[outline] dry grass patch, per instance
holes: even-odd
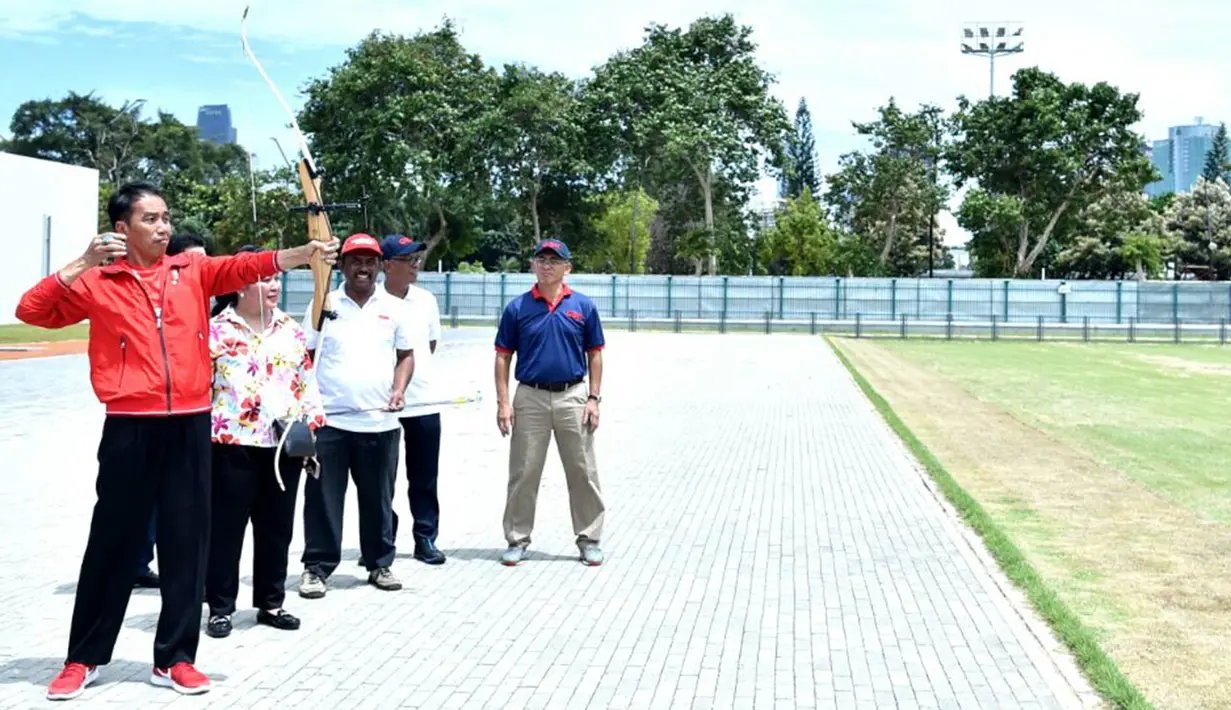
[[[1152,703],[1161,708],[1231,708],[1231,573],[1231,536],[1227,527],[1173,503],[1125,475],[1060,442],[989,401],[985,401],[939,375],[866,340],[839,339],[834,342],[955,479],[1010,536],[1050,588],[1096,632],[1103,649]]]
[[[1196,362],[1192,360],[1169,356],[1143,354],[1138,356],[1141,360],[1186,376],[1199,375],[1208,375],[1231,376],[1231,366],[1211,363]]]

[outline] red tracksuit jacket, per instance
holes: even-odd
[[[56,273],[44,278],[22,296],[15,314],[23,323],[46,328],[61,328],[89,319],[89,354],[91,385],[109,415],[166,416],[205,412],[211,409],[212,366],[209,349],[209,297],[231,292],[280,272],[274,251],[215,257],[186,253],[164,258],[149,270],[138,270],[125,260],[87,270],[68,287]]]

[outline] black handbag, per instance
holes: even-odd
[[[291,420],[289,423],[281,420],[275,420],[273,424],[275,434],[282,443],[282,455],[297,458],[310,458],[316,455],[314,434],[309,426],[303,420]]]

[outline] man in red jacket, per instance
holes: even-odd
[[[24,323],[46,328],[61,328],[89,319],[90,383],[107,410],[98,452],[97,498],[79,578],[65,667],[49,686],[48,698],[62,700],[78,697],[97,676],[97,667],[109,663],[133,587],[130,571],[138,565],[152,511],[158,506],[158,545],[162,607],[155,637],[152,683],[188,694],[207,692],[210,680],[195,669],[209,528],[211,479],[210,430],[212,366],[209,351],[208,301],[211,296],[236,291],[248,284],[306,264],[317,250],[332,264],[339,244],[318,242],[280,251],[213,257],[187,253],[165,256],[172,229],[168,209],[159,190],[146,182],[123,185],[109,200],[108,212],[116,233],[97,236],[82,256],[41,281],[23,295],[15,314]]]

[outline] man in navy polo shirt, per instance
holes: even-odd
[[[537,282],[531,290],[510,302],[504,309],[496,338],[495,380],[498,404],[498,426],[503,436],[512,435],[509,463],[509,483],[503,525],[508,547],[501,559],[504,565],[515,566],[524,559],[534,523],[538,491],[550,441],[554,435],[566,477],[574,532],[583,563],[596,566],[604,562],[600,544],[605,508],[599,485],[593,435],[598,427],[602,372],[602,351],[605,341],[597,308],[589,298],[565,285],[564,278],[571,270],[571,255],[566,245],[558,239],[546,239],[536,246],[532,263]],[[514,352],[517,356],[515,377],[519,384],[511,402],[509,396],[509,374]]]

